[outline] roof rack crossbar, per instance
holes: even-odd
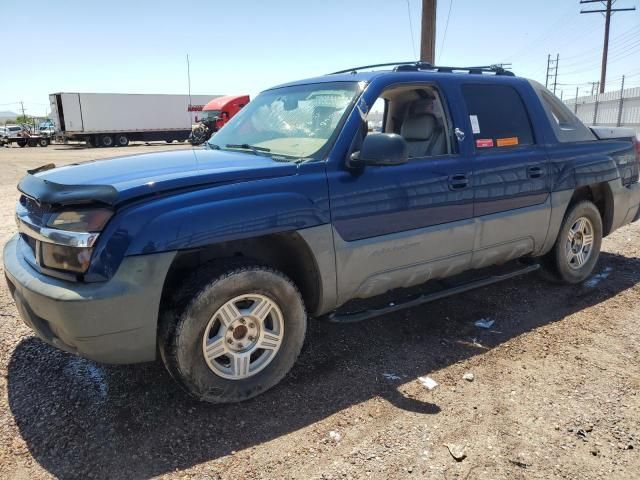
[[[343,70],[332,72],[327,75],[341,74],[346,73],[352,73],[350,72],[356,73],[357,71],[374,68],[383,67],[405,65],[415,65],[423,62],[409,61],[405,61],[403,62],[394,62],[368,65],[355,67]],[[431,66],[431,64],[424,63],[422,64]]]
[[[511,64],[497,64],[486,66],[456,67],[454,66],[437,66],[426,62],[414,61],[396,62],[368,65],[351,68],[330,73],[330,75],[349,73],[357,73],[358,71],[382,67],[395,67],[393,71],[416,71],[425,70],[439,72],[449,73],[466,71],[470,74],[475,74],[492,73],[496,75],[515,76],[513,72],[509,70]]]

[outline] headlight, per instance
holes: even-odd
[[[97,236],[88,234],[101,232],[113,214],[111,210],[99,208],[86,210],[66,211],[52,214],[46,224],[52,230],[48,232],[49,240],[40,242],[40,261],[42,265],[48,268],[84,273],[88,268],[93,250],[93,242]],[[65,234],[61,232],[75,232]]]
[[[71,271],[81,273],[85,272],[89,266],[93,248],[64,246],[45,242],[41,242],[41,262],[43,266],[54,269]]]
[[[48,227],[67,231],[80,232],[100,232],[114,213],[110,210],[106,209],[93,209],[89,210],[65,211],[53,214],[47,223]]]

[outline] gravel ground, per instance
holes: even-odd
[[[580,286],[554,286],[531,275],[359,324],[339,325],[311,321],[307,342],[297,366],[281,385],[253,400],[238,405],[214,406],[196,402],[177,388],[159,363],[129,366],[104,366],[60,352],[35,338],[20,319],[4,283],[0,288],[0,477],[32,480],[51,477],[136,479],[149,477],[230,479],[275,478],[326,479],[350,478],[503,479],[625,479],[640,478],[640,346],[638,297],[640,276],[640,223],[622,229],[605,240],[596,275]],[[122,154],[185,148],[181,145],[139,146],[119,150],[56,146],[45,149],[0,149],[3,174],[0,183],[0,243],[12,236],[16,182],[25,170],[51,161],[58,164]],[[429,391],[417,378],[428,376],[440,385]],[[480,318],[496,322],[488,330],[473,325]],[[466,457],[457,462],[449,451]],[[462,379],[469,372],[474,380]]]

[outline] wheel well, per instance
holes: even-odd
[[[576,188],[571,199],[569,207],[580,201],[589,200],[595,204],[599,211],[603,222],[603,236],[606,236],[610,233],[613,221],[613,212],[614,208],[613,201],[613,195],[609,185],[606,183],[598,183]]]
[[[316,262],[306,242],[296,232],[286,232],[247,239],[222,242],[195,249],[182,251],[176,256],[167,274],[163,289],[161,304],[162,309],[170,307],[172,302],[172,293],[176,291],[188,276],[205,263],[220,262],[233,258],[245,258],[254,260],[258,263],[268,265],[286,274],[297,286],[300,290],[308,312],[313,313],[319,305],[321,288],[320,276]]]

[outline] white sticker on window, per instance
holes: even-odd
[[[477,115],[471,115],[469,116],[470,120],[473,134],[479,134],[480,132],[480,128],[478,119]]]

